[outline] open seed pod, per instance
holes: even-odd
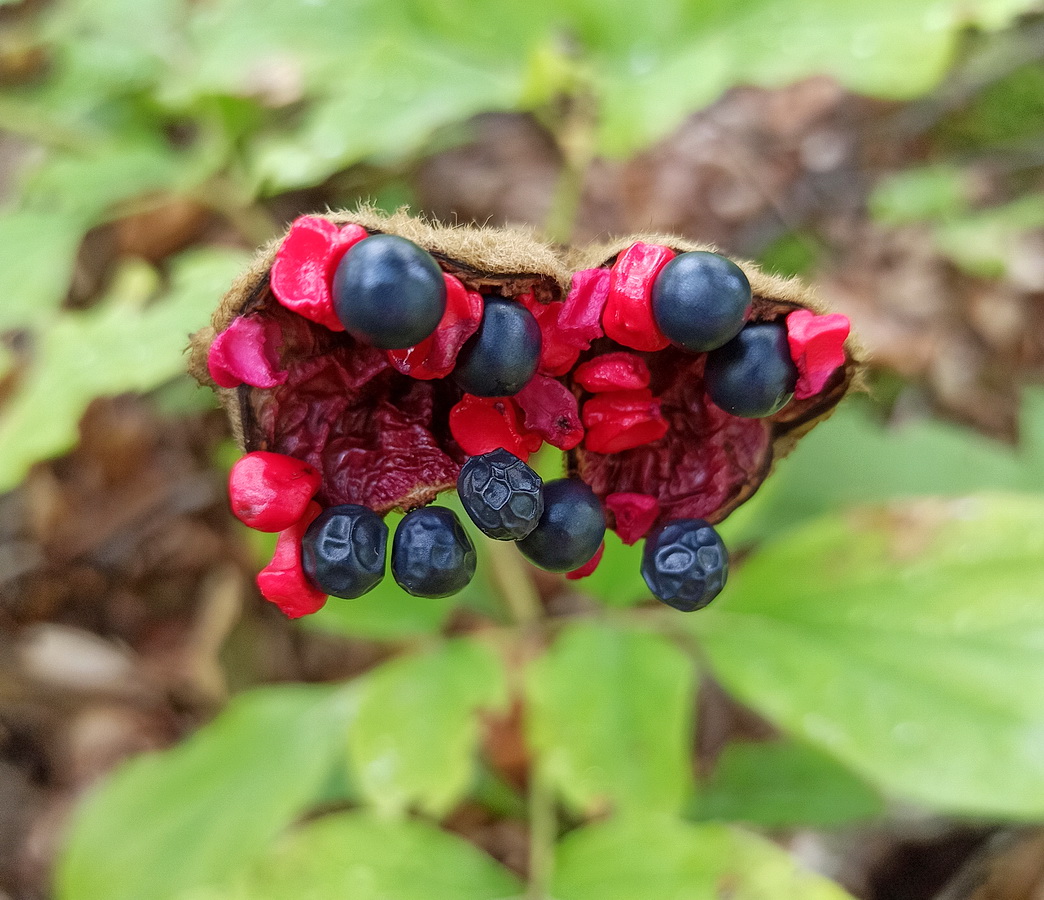
[[[360,211],[299,218],[284,237],[261,249],[252,267],[231,286],[208,327],[192,337],[190,370],[217,391],[241,448],[255,459],[247,490],[232,509],[248,524],[264,521],[283,531],[273,565],[293,583],[275,587],[261,575],[262,592],[292,616],[316,610],[326,596],[301,573],[300,543],[305,530],[321,511],[351,503],[383,515],[393,509],[414,510],[455,486],[466,459],[501,447],[523,461],[545,441],[567,452],[568,475],[586,481],[604,506],[608,525],[630,544],[659,524],[690,518],[715,524],[752,495],[778,459],[833,408],[858,377],[858,358],[842,316],[825,316],[800,282],[776,278],[740,262],[754,296],[742,316],[748,324],[775,322],[787,336],[797,380],[793,398],[772,415],[745,419],[716,407],[704,389],[708,355],[670,346],[649,313],[649,296],[657,271],[674,255],[702,248],[668,236],[640,236],[582,252],[562,253],[521,230],[438,227],[406,215]],[[413,346],[382,350],[371,339],[347,333],[334,298],[342,260],[351,265],[353,247],[372,235],[396,235],[431,255],[445,284],[446,304],[434,331]],[[493,308],[524,319],[539,332],[531,370],[510,396],[485,396],[462,374]],[[513,336],[485,347],[485,356],[518,353]],[[597,555],[579,573],[592,571]]]

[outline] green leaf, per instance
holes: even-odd
[[[184,351],[190,333],[205,324],[215,303],[244,264],[244,256],[224,250],[187,251],[173,261],[169,288],[152,303],[142,305],[156,289],[157,275],[144,263],[128,263],[109,295],[92,310],[62,314],[40,335],[34,358],[16,393],[0,412],[0,492],[15,487],[33,463],[68,450],[77,443],[77,421],[95,397],[129,391],[147,391],[185,371]]]
[[[518,896],[522,889],[518,879],[471,843],[422,821],[400,820],[387,821],[359,812],[325,816],[295,831],[269,854],[251,877],[244,879],[236,890],[206,896],[211,900],[313,900],[339,898],[358,900],[485,900]]]
[[[399,815],[414,805],[437,816],[446,813],[468,789],[474,773],[474,761],[479,735],[479,710],[501,707],[507,700],[503,665],[491,648],[471,640],[459,639],[445,642],[433,650],[384,663],[360,680],[360,709],[348,738],[349,758],[362,793],[384,813]]]
[[[1038,818],[1044,810],[1044,705],[1044,666],[1040,665],[1044,642],[1044,497],[997,494],[944,501],[926,500],[820,518],[766,546],[741,567],[716,605],[688,620],[699,635],[715,672],[728,689],[792,735],[820,747],[889,792],[945,811],[1015,818]]]
[[[559,843],[554,866],[553,895],[557,900],[633,900],[640,897],[675,898],[728,898],[732,900],[852,900],[844,890],[823,878],[801,869],[786,853],[774,845],[745,831],[714,825],[692,825],[665,817],[615,820],[575,830]]]
[[[813,748],[792,741],[778,740],[764,743],[731,743],[724,749],[709,779],[700,788],[690,811],[696,819],[740,822],[768,827],[800,826],[826,828],[879,816],[884,812],[881,797],[833,758]]]
[[[877,221],[893,226],[928,220],[945,219],[965,212],[968,207],[968,190],[962,170],[952,164],[939,164],[931,166],[907,170],[896,174],[884,180],[876,186],[869,200],[871,214]]]
[[[1018,247],[1020,239],[1029,232],[1044,228],[1044,193],[1031,193],[1009,203],[945,222],[936,228],[935,239],[941,250],[968,272],[985,277],[1001,277],[1007,272],[1011,264],[1013,249]]]
[[[305,810],[343,754],[343,736],[353,713],[352,694],[345,689],[297,686],[260,689],[237,697],[217,719],[173,750],[137,757],[88,797],[78,812],[57,871],[57,897],[61,900],[165,900],[195,888],[221,882],[254,861],[273,838]]]
[[[678,810],[691,785],[690,758],[695,675],[691,662],[680,650],[657,636],[591,624],[578,624],[565,627],[547,654],[533,663],[527,676],[527,732],[544,775],[570,805],[584,813],[596,813],[609,804],[625,809]]]
[[[875,418],[871,404],[859,397],[846,400],[829,422],[807,435],[791,455],[779,463],[775,471],[751,501],[725,522],[719,529],[731,547],[782,532],[805,519],[854,504],[921,495],[952,495],[987,489],[1038,491],[1044,486],[1044,390],[1026,391],[1022,413],[1022,440],[1018,450],[957,426],[933,420],[921,420],[894,427],[885,427]]]
[[[640,572],[641,559],[644,541],[627,547],[613,531],[607,531],[605,537],[605,549],[602,560],[593,574],[573,583],[577,590],[595,597],[610,606],[619,607],[634,605],[650,598],[650,592]]]

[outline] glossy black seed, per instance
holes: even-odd
[[[747,325],[735,338],[722,347],[708,354],[705,372],[705,388],[711,400],[723,410],[739,417],[756,418],[772,415],[782,409],[792,398],[798,376],[797,370],[790,356],[785,326],[773,323]]]
[[[412,511],[403,518],[396,529],[392,545],[391,569],[396,582],[409,593],[415,596],[434,598],[449,596],[463,589],[471,580],[476,570],[476,555],[474,546],[453,511],[438,507],[424,507]]]
[[[651,291],[651,303],[654,320],[664,335],[676,345],[692,352],[705,352],[718,348],[734,337],[742,327],[751,307],[752,297],[751,287],[743,271],[732,261],[720,255],[703,251],[695,251],[680,254],[666,264],[657,275]]]
[[[519,540],[525,537],[536,527],[544,508],[542,489],[543,483],[539,475],[524,462],[503,448],[470,458],[462,467],[458,480],[458,493],[465,511],[485,535],[498,540]]]
[[[706,521],[698,519],[683,519],[671,522],[655,531],[647,537],[643,554],[641,573],[652,593],[661,601],[681,611],[694,611],[707,605],[718,595],[724,586],[728,573],[728,553],[719,535]]]
[[[478,330],[465,344],[459,354],[453,376],[463,390],[476,396],[491,397],[509,396],[518,393],[530,380],[536,372],[541,350],[541,332],[534,316],[521,303],[497,297],[485,297],[483,317]]]
[[[547,482],[544,486],[544,510],[536,527],[529,535],[517,543],[521,552],[536,565],[553,572],[568,572],[580,567],[592,558],[601,544],[605,531],[605,518],[601,503],[588,485],[580,480],[567,478]]]
[[[442,271],[432,256],[415,244],[396,235],[379,234],[366,238],[349,248],[336,269],[333,282],[333,302],[336,315],[349,333],[363,341],[383,349],[401,349],[411,347],[430,336],[437,326],[446,308],[446,289]]]
[[[382,519],[370,509],[361,505],[348,504],[327,508],[309,525],[302,540],[302,566],[309,579],[321,590],[332,596],[348,599],[356,598],[368,592],[382,580],[385,570],[388,529]]]

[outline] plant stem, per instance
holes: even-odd
[[[572,238],[582,198],[585,179],[595,154],[595,131],[596,123],[594,101],[579,94],[571,99],[571,109],[553,131],[555,139],[563,159],[563,165],[543,232],[549,240],[567,245]]]
[[[538,765],[534,764],[530,768],[528,793],[529,835],[529,878],[525,900],[548,900],[551,876],[553,872],[554,852],[557,829],[553,792]]]
[[[496,591],[503,601],[511,618],[520,626],[527,627],[535,624],[543,618],[543,610],[537,590],[532,578],[526,569],[516,548],[509,542],[489,540],[487,545],[492,564],[491,575]]]

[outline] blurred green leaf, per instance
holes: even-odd
[[[716,605],[688,621],[700,636],[715,673],[732,692],[791,734],[825,750],[888,791],[944,811],[1033,819],[1044,812],[1044,669],[1040,662],[1044,644],[1044,498],[1039,496],[985,495],[947,501],[924,500],[819,519],[766,546],[741,567]]]
[[[879,816],[885,811],[880,796],[833,758],[816,749],[791,741],[777,740],[770,742],[728,744],[721,754],[709,779],[700,786],[689,814],[698,819],[739,822],[773,828],[795,826],[826,828]]]
[[[615,820],[582,828],[567,835],[559,844],[554,865],[553,896],[558,900],[633,900],[640,897],[675,898],[726,898],[738,900],[852,900],[839,886],[802,869],[782,849],[748,832],[716,825],[691,825],[667,817]]]
[[[355,900],[488,900],[518,896],[522,889],[516,877],[472,844],[423,821],[399,820],[385,821],[364,813],[345,813],[323,817],[295,831],[268,854],[252,876],[243,880],[237,890],[205,895],[208,900],[329,900],[340,898]]]
[[[77,814],[56,874],[57,896],[61,900],[162,900],[179,896],[184,891],[224,881],[257,858],[274,837],[305,810],[343,754],[343,736],[354,711],[351,690],[296,686],[260,689],[237,697],[216,720],[173,750],[139,757],[119,770],[86,799]]]
[[[602,560],[593,574],[572,584],[577,590],[595,597],[610,606],[619,607],[634,605],[650,598],[651,594],[640,572],[641,559],[644,541],[627,547],[613,531],[607,531],[605,535],[605,549]]]
[[[576,624],[565,627],[547,653],[532,664],[527,677],[527,734],[546,778],[576,810],[592,814],[609,805],[624,809],[677,811],[691,786],[690,757],[695,675],[692,663],[680,650],[657,636],[594,624]]]
[[[893,226],[928,220],[948,218],[965,212],[968,208],[966,176],[958,166],[942,163],[936,165],[906,170],[888,177],[876,186],[869,199],[870,212],[875,219],[884,224]]]
[[[446,813],[468,788],[474,774],[474,758],[479,735],[478,710],[501,707],[508,697],[502,662],[490,648],[473,640],[459,639],[446,642],[429,651],[395,659],[371,671],[359,682],[360,708],[348,737],[349,758],[362,793],[382,812],[399,815],[414,805],[437,816]]]
[[[144,304],[157,288],[157,275],[143,263],[127,263],[107,298],[89,311],[62,313],[39,335],[33,361],[12,398],[0,412],[0,492],[16,485],[34,462],[67,451],[77,440],[77,423],[90,402],[97,397],[127,391],[148,391],[185,370],[184,352],[189,333],[205,324],[215,303],[244,265],[244,256],[226,250],[211,249],[186,252],[173,261],[169,288],[152,303]]]
[[[1013,253],[1022,237],[1030,231],[1044,228],[1044,193],[1031,193],[1005,205],[986,209],[941,223],[935,228],[935,239],[941,250],[966,271],[985,277],[1002,277],[1010,267]]]
[[[1017,149],[1020,142],[1026,141],[1028,150],[1044,131],[1044,63],[1039,61],[1021,67],[986,87],[967,103],[962,105],[936,129],[957,153],[966,153],[984,150],[995,154],[1000,150]],[[1033,31],[1026,36],[1032,39]]]
[[[795,524],[818,514],[856,504],[920,495],[951,495],[989,489],[1038,491],[1044,488],[1044,390],[1025,391],[1021,420],[1023,434],[1018,450],[960,427],[929,419],[913,421],[900,426],[885,427],[875,418],[871,404],[863,398],[849,398],[828,422],[807,435],[791,455],[782,461],[753,498],[718,528],[731,547],[779,534]]]

